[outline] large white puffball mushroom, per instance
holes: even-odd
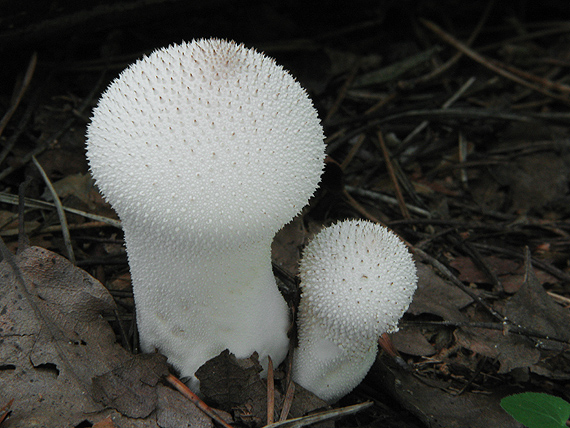
[[[293,380],[331,404],[347,394],[361,382],[371,367],[377,355],[379,335],[397,331],[397,324],[411,302],[417,283],[416,269],[410,253],[399,237],[383,226],[368,221],[346,220],[324,229],[314,237],[304,250],[300,265],[301,288],[302,292],[297,321],[299,344],[295,351],[293,363]]]
[[[119,215],[123,226],[133,286],[141,344],[144,351],[160,350],[183,376],[191,377],[194,390],[199,386],[193,374],[204,363],[227,348],[239,358],[249,357],[256,350],[263,365],[269,355],[277,365],[287,353],[288,308],[276,285],[271,266],[270,246],[275,233],[301,211],[317,187],[323,167],[324,152],[323,131],[311,100],[297,81],[271,58],[234,42],[215,39],[202,39],[160,49],[129,66],[110,85],[100,99],[87,132],[87,155],[92,173],[100,190]]]

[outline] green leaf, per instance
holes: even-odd
[[[558,397],[543,393],[536,393],[529,392],[508,396],[502,399],[500,405],[507,412],[516,420],[524,425],[528,428],[566,428],[566,422],[570,416],[570,403]]]

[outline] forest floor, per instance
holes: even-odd
[[[337,427],[521,427],[498,405],[504,396],[527,391],[547,393],[570,401],[570,18],[565,0],[539,2],[365,1],[301,2],[216,0],[199,4],[178,0],[63,2],[53,0],[32,6],[24,2],[3,3],[0,15],[0,235],[4,243],[0,300],[0,426],[140,427],[208,426],[212,422],[179,397],[164,380],[166,367],[162,358],[131,357],[138,347],[129,271],[118,217],[99,194],[89,174],[85,153],[85,132],[93,107],[110,81],[137,58],[169,44],[206,36],[232,39],[266,53],[289,70],[307,90],[319,112],[326,135],[327,161],[320,188],[302,214],[278,234],[273,245],[274,267],[287,300],[295,305],[297,265],[304,243],[323,226],[344,218],[363,218],[388,226],[404,239],[416,259],[419,281],[414,300],[391,340],[399,356],[382,352],[363,383],[333,407],[340,408],[370,401],[373,405],[335,421]],[[265,424],[265,382],[248,378],[237,397],[228,392],[209,400],[231,423],[256,426]],[[290,415],[300,416],[323,405],[301,392],[295,399]],[[283,405],[288,368],[276,370],[276,405]],[[222,355],[224,367],[236,363]]]

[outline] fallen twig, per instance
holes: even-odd
[[[349,415],[368,408],[373,405],[373,402],[366,402],[342,408],[329,410],[318,413],[305,416],[267,425],[263,428],[300,428],[308,425]]]
[[[30,59],[24,78],[12,103],[9,108],[0,121],[0,136],[5,128],[5,127],[9,121],[16,110],[19,104],[31,81],[32,77],[34,73],[37,62],[37,54],[33,53]]]
[[[567,105],[570,105],[570,99],[566,97],[548,91],[545,87],[536,85],[518,76],[524,72],[517,70],[517,74],[507,70],[505,66],[496,60],[491,60],[476,52],[447,33],[433,22],[422,19],[423,24],[437,35],[443,40],[472,59],[489,69],[498,74],[521,85],[538,92],[546,96],[557,100]]]
[[[411,217],[403,196],[399,183],[394,172],[394,168],[392,162],[388,149],[384,141],[381,131],[377,131],[377,141],[381,149],[389,176],[395,191],[398,202],[399,207],[403,217],[407,219]]]
[[[63,238],[67,253],[68,258],[75,266],[76,262],[68,225],[66,215],[59,197],[44,169],[34,156],[32,157],[32,161],[40,173],[54,201],[54,203],[58,216],[61,225]]]
[[[181,381],[171,374],[166,377],[166,381],[200,409],[203,412],[208,416],[226,428],[234,428],[226,422],[210,407],[205,403],[195,394]]]
[[[69,213],[74,214],[111,226],[121,229],[121,222],[110,218],[63,206],[63,209]],[[48,202],[30,198],[24,198],[25,207],[40,209],[54,209],[56,204]],[[16,205],[19,204],[18,196],[6,193],[0,192],[0,202]]]
[[[274,369],[272,360],[270,356],[268,356],[268,361],[267,384],[267,424],[271,424],[274,422],[275,404],[275,397],[274,376],[273,371]]]

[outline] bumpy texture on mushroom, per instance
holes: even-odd
[[[397,323],[410,304],[417,284],[416,268],[411,256],[403,242],[395,234],[384,227],[367,221],[347,220],[323,229],[305,248],[300,265],[300,273],[302,293],[298,316],[299,345],[295,352],[293,363],[293,379],[302,386],[328,402],[332,403],[348,393],[361,382],[376,358],[378,337],[385,332],[394,332],[398,330]]]
[[[258,351],[262,364],[270,355],[277,365],[287,353],[288,309],[276,286],[271,267],[270,247],[274,234],[301,210],[317,187],[323,167],[324,152],[323,131],[311,101],[299,83],[271,58],[236,43],[215,39],[203,39],[159,49],[125,69],[102,95],[87,131],[87,155],[92,173],[102,193],[117,212],[122,221],[133,284],[141,343],[144,352],[158,348],[183,375],[192,377],[200,365],[227,348],[240,359]]]

